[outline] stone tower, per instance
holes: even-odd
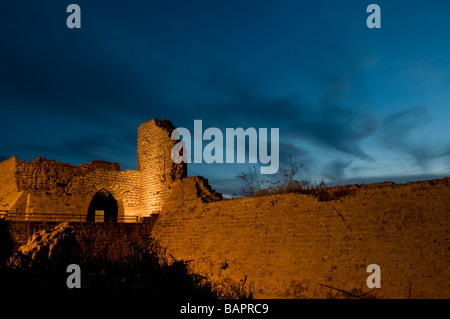
[[[186,163],[175,164],[172,160],[171,155],[172,148],[178,142],[171,140],[171,133],[175,128],[171,122],[167,120],[157,120],[153,119],[140,125],[138,130],[137,163],[137,170],[141,172],[141,206],[145,214],[158,213],[161,209],[163,204],[169,193],[173,183],[187,177],[187,167]]]

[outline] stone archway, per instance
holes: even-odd
[[[94,222],[94,221],[107,222],[117,222],[118,212],[118,204],[116,200],[110,192],[103,188],[97,191],[90,202],[87,215],[87,221]]]

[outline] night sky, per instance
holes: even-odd
[[[31,161],[40,156],[77,165],[95,160],[118,162],[123,169],[136,169],[137,127],[152,118],[171,120],[175,126],[192,129],[194,119],[203,119],[203,128],[280,128],[280,161],[292,158],[305,164],[299,177],[338,184],[363,183],[388,180],[402,182],[450,176],[450,1],[363,1],[359,0],[307,1],[294,0],[158,1],[72,1],[3,1],[0,11],[0,137],[0,161],[15,155],[21,160]],[[226,194],[239,193],[240,186],[235,176],[247,169],[247,164],[188,164],[189,176],[200,175],[208,178],[213,188]],[[70,29],[66,27],[67,7],[71,2],[81,6],[81,29]],[[381,6],[381,29],[368,29],[366,8],[371,2]]]

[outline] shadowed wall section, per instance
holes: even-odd
[[[94,195],[90,203],[87,216],[87,220],[92,222],[96,220],[100,216],[96,216],[98,211],[102,212],[101,220],[105,222],[117,222],[118,212],[118,206],[117,202],[111,194],[107,190],[103,189]]]
[[[150,236],[151,230],[154,224],[153,218],[149,223],[143,224],[119,223],[120,224],[108,223],[93,223],[89,222],[69,223],[75,230],[75,235],[82,248],[84,256],[88,256],[107,257],[113,259],[119,259],[127,256],[128,254],[133,253],[132,244],[144,244],[148,237]],[[13,221],[11,223],[12,235],[16,249],[23,245],[36,233],[44,229],[51,230],[60,223],[52,222],[23,222]]]
[[[334,200],[320,201],[312,196],[296,194],[284,194],[261,197],[218,201],[207,203],[199,197],[186,191],[186,181],[177,184],[158,218],[152,233],[173,257],[189,261],[193,271],[208,276],[215,282],[238,282],[247,276],[247,285],[257,298],[338,298],[359,297],[398,298],[450,298],[450,255],[449,178],[441,180],[411,183],[398,185],[387,183],[347,187],[346,195]],[[369,264],[378,264],[381,268],[381,289],[369,289],[365,283],[370,274],[365,271]]]

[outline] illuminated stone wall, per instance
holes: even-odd
[[[10,205],[15,202],[20,197],[21,193],[18,192],[16,180],[16,168],[18,163],[18,159],[14,156],[0,163],[0,214],[3,214],[2,210],[10,209]]]
[[[36,220],[33,216],[46,215],[65,214],[59,220],[75,220],[86,215],[93,196],[99,191],[103,189],[107,190],[117,202],[119,220],[125,218],[129,221],[134,221],[136,217],[146,217],[153,213],[159,212],[170,191],[173,183],[187,176],[186,164],[174,164],[171,158],[171,150],[176,141],[170,140],[170,135],[174,127],[169,121],[152,120],[140,125],[138,133],[138,171],[128,170],[122,171],[119,164],[100,161],[96,161],[78,166],[58,162],[40,157],[31,162],[19,161],[15,156],[0,163],[0,211],[5,207],[10,213],[19,214],[31,220]]]
[[[171,153],[173,146],[178,142],[171,140],[170,135],[175,128],[170,121],[160,120],[151,120],[140,125],[138,131],[138,157],[137,168],[141,175],[141,201],[143,210],[150,213],[159,212],[165,200],[170,192],[171,186],[175,181],[178,181],[187,176],[187,167],[185,163],[175,164],[172,160]]]
[[[169,254],[178,259],[189,260],[193,271],[207,276],[217,283],[232,282],[236,283],[247,277],[246,287],[250,288],[256,298],[346,298],[353,297],[404,298],[450,298],[450,216],[449,211],[450,195],[449,178],[440,180],[402,184],[387,183],[331,189],[335,195],[324,201],[309,195],[287,194],[227,200],[205,203],[200,197],[185,190],[191,190],[193,181],[184,180],[176,185],[158,218],[152,233]],[[369,289],[365,283],[370,274],[365,271],[369,264],[378,264],[381,269],[381,289]]]
[[[3,185],[0,189],[0,198],[7,196],[13,192],[17,192],[17,187],[15,179],[16,168],[18,161],[17,157],[14,156],[0,163],[0,185]]]
[[[140,216],[141,212],[140,199],[140,177],[137,171],[122,171],[118,164],[99,161],[94,161],[89,164],[83,164],[79,166],[38,158],[32,162],[19,161],[16,170],[16,181],[18,189],[22,194],[19,201],[11,208],[11,212],[18,213],[24,213],[31,218],[35,214],[65,214],[73,219],[77,216],[86,214],[92,197],[101,189],[105,189],[113,195],[118,204],[119,209],[118,213],[119,218],[127,216]]]

